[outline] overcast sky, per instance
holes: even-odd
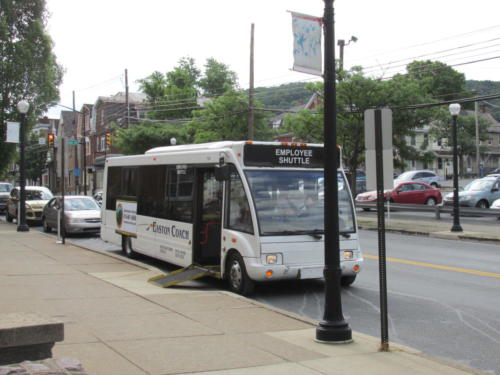
[[[129,91],[138,91],[137,80],[145,77],[155,71],[166,72],[172,70],[183,56],[193,57],[201,70],[210,56],[225,64],[238,74],[240,87],[247,88],[249,83],[249,53],[251,24],[255,23],[255,86],[272,86],[287,82],[316,80],[317,77],[293,71],[291,17],[289,10],[322,17],[324,5],[322,0],[113,0],[47,0],[49,15],[47,29],[55,44],[54,51],[59,62],[66,70],[61,90],[61,104],[72,108],[72,91],[75,91],[77,110],[85,103],[94,103],[98,96],[109,96],[125,89],[124,72],[128,68]],[[467,79],[500,81],[500,0],[477,0],[469,2],[459,2],[455,0],[336,0],[335,5],[335,38],[348,41],[352,35],[359,40],[346,46],[344,52],[344,66],[362,65],[373,77],[389,77],[404,70],[405,64],[416,59],[439,60],[464,73]],[[49,111],[49,117],[58,117],[61,106]]]

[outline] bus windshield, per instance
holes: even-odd
[[[315,171],[259,171],[247,170],[246,175],[249,182],[257,214],[260,234],[267,235],[324,234],[324,177],[323,172]],[[351,197],[343,174],[338,172],[339,218],[339,233],[352,233],[356,231]]]

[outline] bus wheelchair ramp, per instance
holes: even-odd
[[[168,274],[159,275],[149,279],[148,282],[161,287],[164,288],[179,284],[186,281],[195,280],[202,277],[207,276],[220,277],[220,266],[203,266],[191,265],[189,266],[172,272]]]

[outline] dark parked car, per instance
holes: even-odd
[[[9,197],[11,189],[12,191],[12,186],[10,183],[4,182],[0,182],[0,212],[4,212],[6,210],[7,202],[7,201]]]
[[[64,224],[62,229],[67,233],[99,233],[101,224],[101,212],[100,207],[93,197],[86,196],[65,196],[64,203]],[[45,232],[50,232],[53,228],[57,230],[57,224],[58,212],[62,206],[62,198],[59,196],[50,200],[44,208],[42,216],[43,227]]]
[[[437,189],[425,183],[419,182],[404,182],[396,185],[394,189],[385,191],[384,196],[387,201],[388,195],[391,202],[398,203],[418,204],[435,205],[442,202],[442,195],[439,189]],[[356,202],[364,203],[365,202],[375,202],[377,199],[377,191],[371,191],[356,195]]]

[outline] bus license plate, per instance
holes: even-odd
[[[322,278],[323,276],[323,272],[324,268],[322,267],[313,267],[309,268],[304,268],[300,270],[300,279],[307,279]]]

